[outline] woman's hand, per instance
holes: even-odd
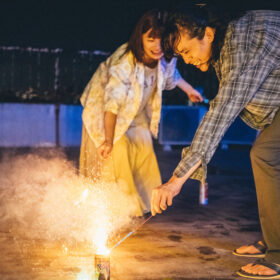
[[[104,159],[108,158],[111,153],[113,147],[113,143],[110,141],[104,141],[104,143],[100,146],[97,148],[97,152],[99,156],[103,159]]]
[[[167,206],[171,206],[173,201],[173,198],[177,195],[178,195],[184,183],[184,179],[183,181],[182,178],[177,178],[173,175],[170,180],[166,183],[153,189],[152,195],[151,206],[151,211],[153,216],[158,213],[162,213],[162,210],[166,210]]]
[[[111,153],[113,146],[114,133],[116,124],[117,115],[109,111],[105,111],[104,114],[104,124],[105,136],[105,140],[103,144],[97,148],[97,152],[102,159],[104,159],[108,158]]]
[[[183,79],[182,78],[178,81],[177,86],[187,94],[191,102],[203,102],[203,98],[201,94],[195,89],[187,82]]]
[[[196,102],[203,102],[203,98],[200,93],[200,92],[193,88],[189,88],[191,89],[188,89],[187,93],[188,97],[190,100],[190,101],[195,103]]]

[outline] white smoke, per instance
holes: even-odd
[[[0,227],[9,230],[14,234],[20,234],[32,239],[36,238],[50,240],[65,240],[70,242],[72,240],[84,242],[91,242],[101,225],[106,227],[108,234],[116,234],[116,232],[131,221],[131,216],[134,212],[136,203],[131,196],[127,194],[122,186],[112,183],[103,183],[105,182],[94,183],[87,179],[79,176],[72,163],[67,160],[64,154],[56,150],[40,153],[31,153],[27,155],[14,155],[10,153],[3,154],[0,164]]]

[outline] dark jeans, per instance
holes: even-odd
[[[260,220],[261,224],[264,241],[266,242],[268,248],[265,259],[268,261],[280,264],[280,109],[271,124],[260,132],[251,150],[251,159],[257,195]]]

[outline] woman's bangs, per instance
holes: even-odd
[[[156,28],[152,28],[152,29],[148,35],[148,37],[153,38],[157,38],[161,39],[162,37],[163,31],[163,27],[159,28],[160,27]]]

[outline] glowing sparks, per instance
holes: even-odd
[[[98,246],[97,253],[97,254],[104,255],[104,256],[108,256],[110,254],[110,250],[105,246],[100,246],[99,248]]]
[[[86,188],[82,194],[80,199],[74,202],[74,205],[77,206],[86,200],[87,196],[88,198],[89,190],[87,189]]]
[[[82,271],[77,275],[77,279],[75,280],[91,280],[92,278],[92,274],[86,271]]]
[[[62,247],[65,254],[68,254],[68,247],[66,247],[63,243]]]
[[[105,228],[103,224],[103,226],[100,226],[96,232],[93,238],[93,243],[97,250],[96,253],[102,255],[109,255],[110,251],[106,246],[107,241],[108,237],[108,230],[106,230],[106,226]]]

